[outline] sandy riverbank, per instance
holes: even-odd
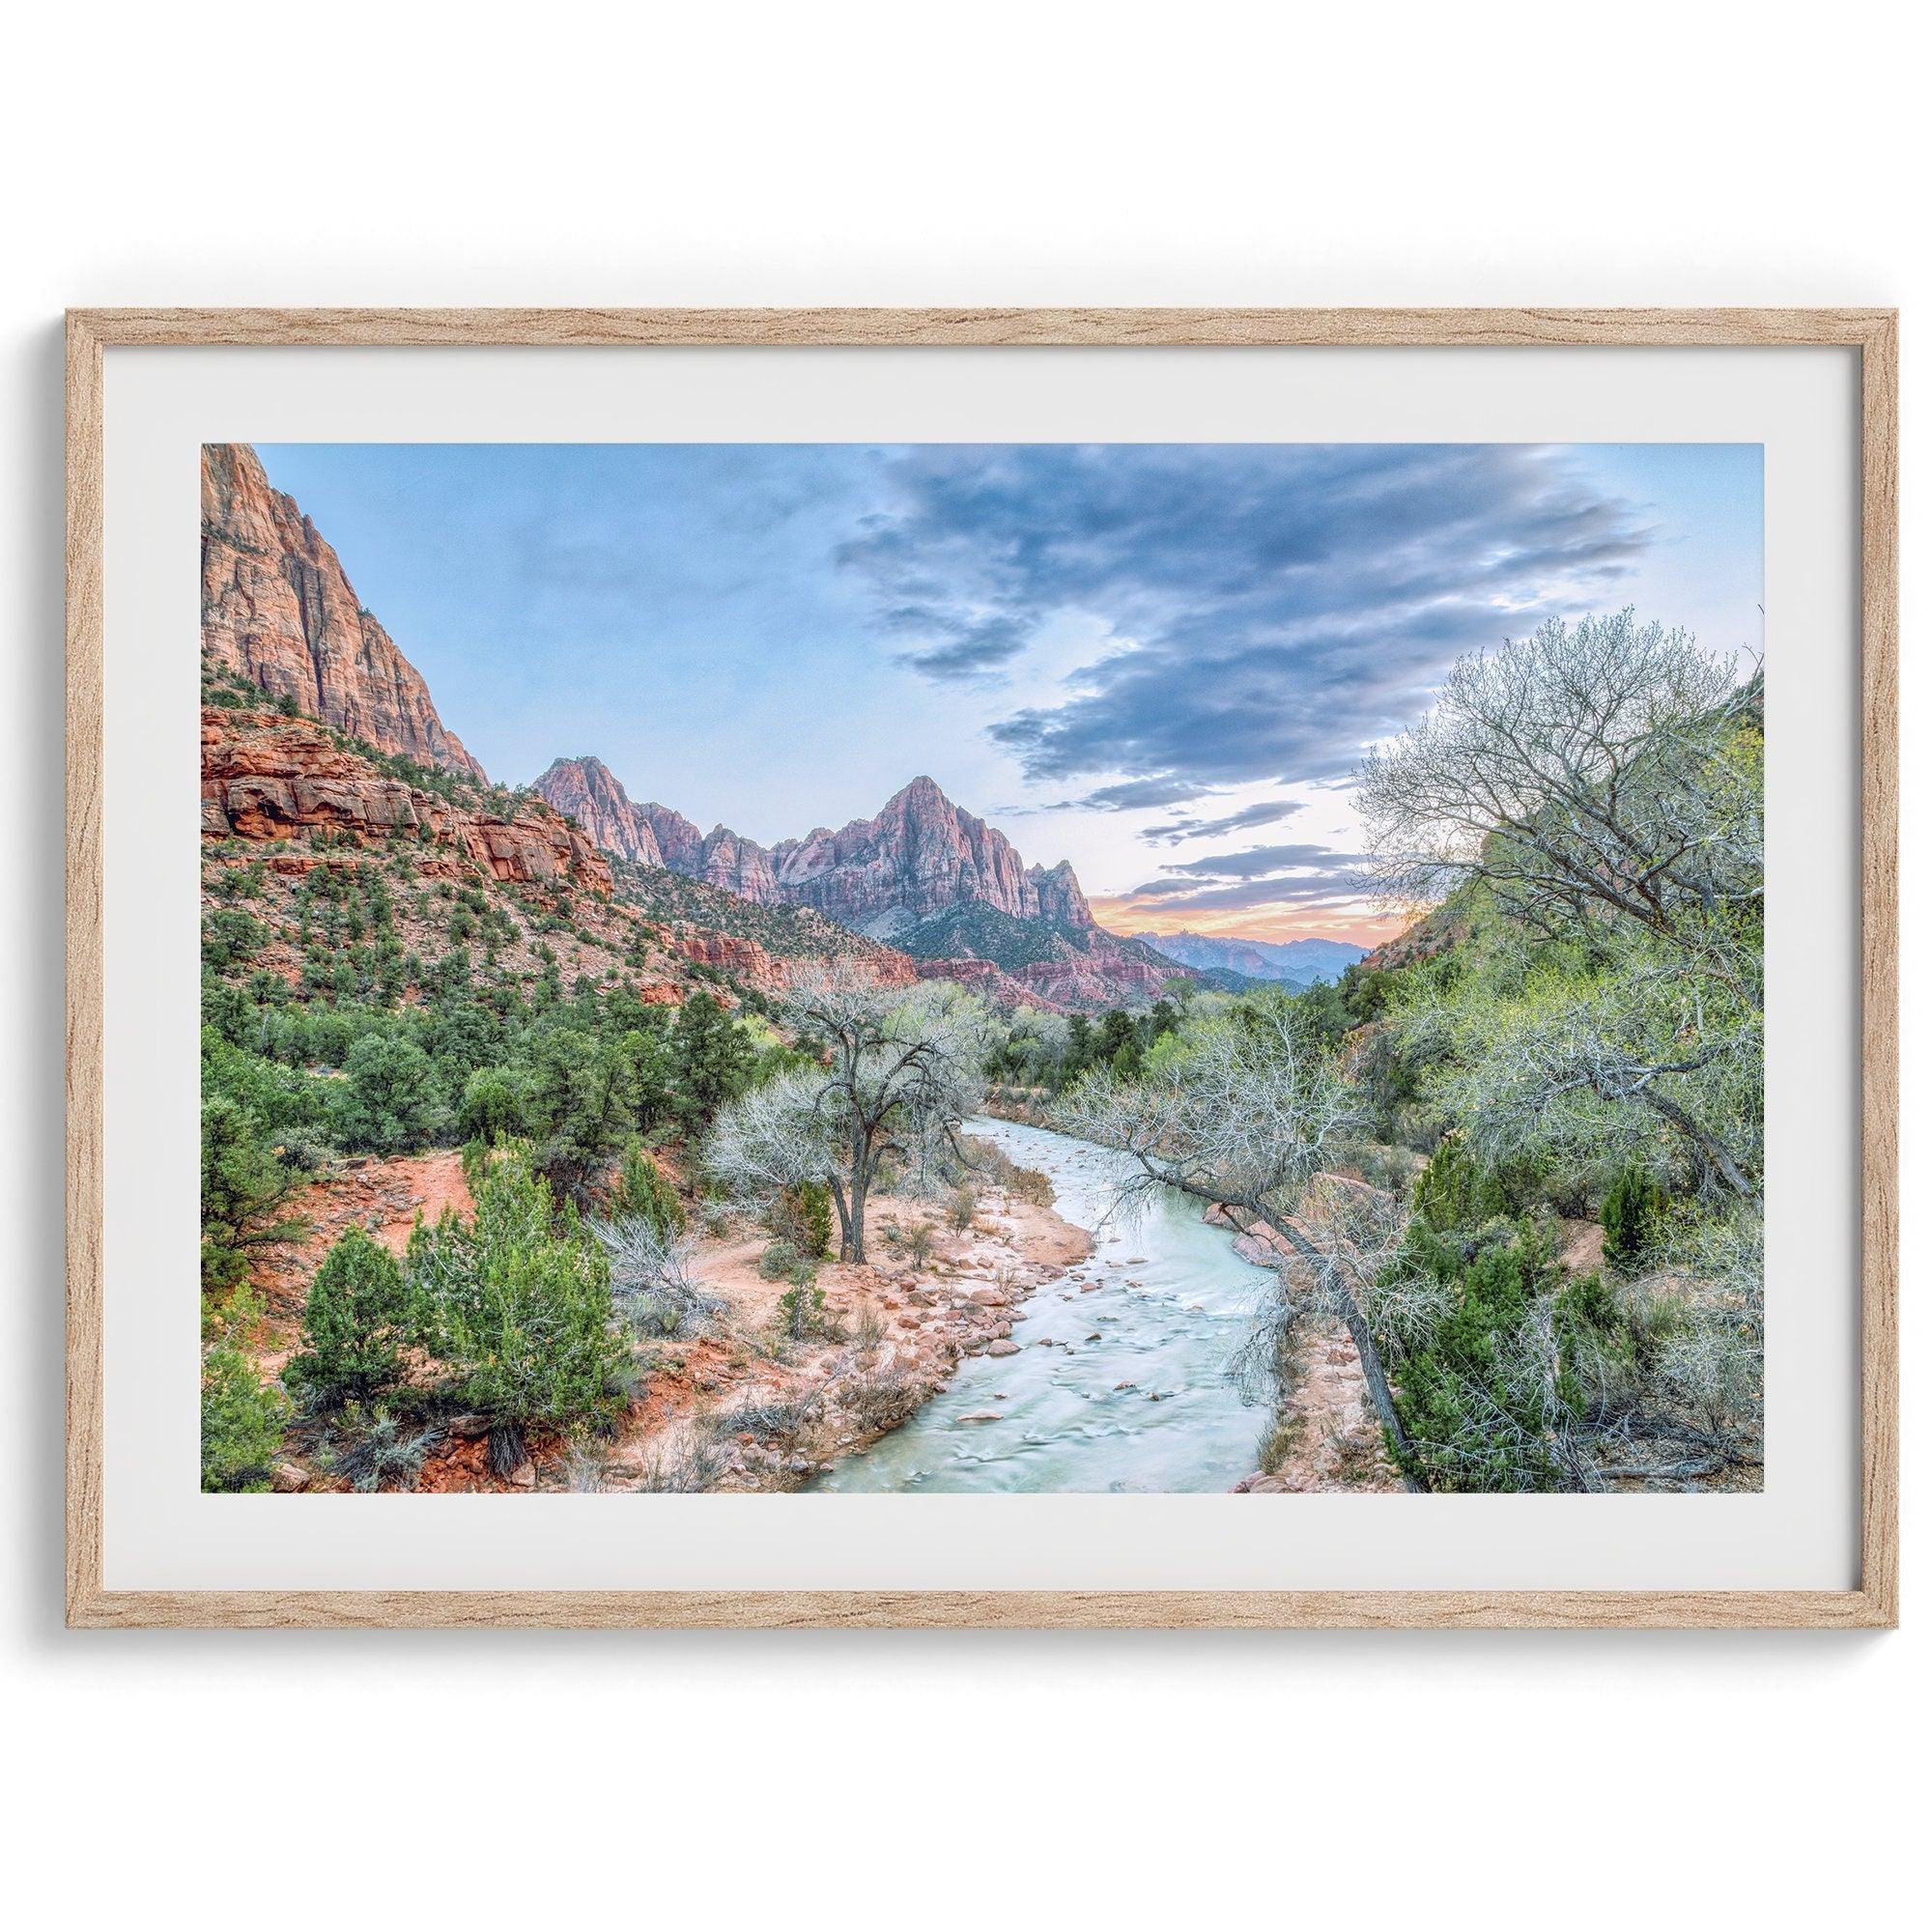
[[[1017,1350],[1012,1329],[1029,1319],[1024,1304],[1036,1289],[1088,1257],[1093,1237],[1046,1208],[992,1188],[980,1193],[971,1227],[956,1231],[936,1205],[885,1197],[872,1203],[867,1217],[867,1265],[824,1263],[817,1275],[827,1313],[827,1333],[797,1342],[781,1336],[778,1304],[784,1285],[762,1278],[755,1264],[768,1236],[755,1227],[700,1244],[695,1271],[706,1289],[725,1303],[713,1334],[666,1346],[602,1471],[600,1487],[615,1490],[683,1487],[745,1491],[794,1489],[831,1461],[864,1447],[912,1413],[947,1381],[965,1356]],[[892,1224],[907,1231],[923,1222],[933,1234],[932,1259],[917,1266],[888,1240]]]

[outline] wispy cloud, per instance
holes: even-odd
[[[1182,817],[1142,829],[1138,836],[1146,842],[1173,846],[1188,840],[1220,836],[1276,822],[1305,808],[1296,801],[1264,801],[1220,817],[1207,820]]]

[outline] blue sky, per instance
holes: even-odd
[[[557,755],[598,754],[632,792],[767,842],[867,815],[920,772],[1008,833],[1029,862],[1069,859],[1111,924],[1283,935],[1370,931],[1350,872],[1359,838],[1346,783],[1363,746],[1419,715],[1454,657],[1526,632],[1543,618],[1634,606],[1722,652],[1762,649],[1762,466],[1758,445],[259,445],[266,469],[335,547],[357,592],[427,679],[442,717],[497,779],[526,781]]]

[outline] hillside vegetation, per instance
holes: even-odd
[[[1310,1328],[1342,1328],[1357,1350],[1388,1451],[1412,1488],[1451,1491],[1758,1486],[1762,1429],[1762,713],[1757,680],[1736,683],[1682,637],[1622,614],[1537,635],[1456,668],[1432,715],[1364,768],[1360,795],[1390,891],[1446,898],[1413,944],[1298,995],[1270,988],[1188,1000],[1170,1030],[1066,1078],[1049,1025],[1024,1016],[1002,1048],[1001,1066],[1052,1091],[1060,1125],[1133,1152],[1145,1186],[1166,1184],[1236,1209],[1278,1251],[1281,1286],[1266,1360],[1276,1443],[1293,1418]]]

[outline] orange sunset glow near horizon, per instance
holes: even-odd
[[[1306,938],[1322,938],[1346,942],[1372,949],[1405,932],[1426,909],[1388,913],[1363,908],[1258,907],[1231,913],[1183,907],[1143,908],[1131,898],[1094,897],[1089,905],[1097,923],[1122,937],[1144,932],[1164,935],[1190,932],[1212,938],[1284,943]]]

